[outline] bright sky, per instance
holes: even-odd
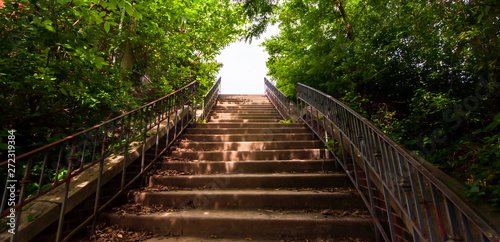
[[[264,94],[264,79],[268,71],[266,64],[269,56],[264,47],[259,47],[259,44],[263,42],[265,38],[268,38],[279,33],[279,29],[277,25],[268,26],[267,31],[258,39],[254,39],[251,44],[242,41],[233,43],[226,47],[216,59],[218,62],[224,64],[217,76],[221,78],[221,94]]]

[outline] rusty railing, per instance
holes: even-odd
[[[204,121],[208,116],[208,115],[217,101],[221,88],[220,83],[221,85],[221,77],[219,77],[219,78],[213,85],[209,90],[203,97],[203,103],[202,114],[200,118],[200,120]]]
[[[276,108],[282,117],[282,118],[286,120],[290,119],[290,100],[288,96],[287,96],[277,88],[270,82],[265,78],[264,77],[265,90],[265,94],[273,104]]]
[[[7,172],[8,161],[0,163],[2,173],[0,177],[6,178],[1,205],[1,219],[11,216],[12,211],[15,211],[15,222],[12,240],[17,241],[18,231],[21,221],[21,215],[24,209],[28,209],[30,203],[36,201],[45,194],[60,187],[64,187],[60,207],[56,241],[67,240],[80,229],[90,222],[95,222],[98,214],[104,210],[107,206],[141,176],[158,157],[162,155],[195,116],[192,112],[195,110],[194,103],[198,90],[198,81],[193,81],[184,87],[157,100],[98,125],[32,151],[19,156],[15,158],[16,169],[21,170],[20,176],[8,177]],[[63,238],[63,225],[65,220],[66,206],[72,180],[81,173],[97,165],[99,167],[97,185],[95,193],[95,202],[92,214],[74,230]],[[104,204],[101,205],[103,167],[105,162],[112,154],[123,155],[120,191]],[[140,172],[133,178],[127,177],[127,165],[129,157],[128,151],[133,142],[142,146],[141,158],[133,162],[140,167]],[[146,140],[148,136],[156,136],[153,146],[155,156],[151,163],[145,165]],[[166,138],[160,137],[160,123],[165,121],[175,123],[171,132],[167,125]],[[15,187],[14,192],[8,193],[8,187]],[[13,195],[15,199],[15,205],[9,202]]]
[[[315,89],[299,83],[296,87],[299,110],[299,116],[331,150],[338,162],[344,169],[360,193],[375,221],[377,236],[387,241],[399,241],[403,240],[416,241],[500,241],[499,224],[494,224],[474,205],[470,204],[458,190],[451,187],[450,183],[451,178],[432,165],[416,155],[406,150],[386,135],[370,122],[347,106],[330,96]],[[406,228],[406,233],[402,231],[401,227]]]

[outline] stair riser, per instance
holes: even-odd
[[[181,209],[189,208],[193,206],[197,209],[308,209],[360,209],[364,208],[364,204],[360,197],[349,193],[315,193],[301,194],[301,192],[290,192],[290,194],[271,194],[267,193],[257,194],[219,194],[215,193],[211,194],[207,193],[192,194],[160,193],[139,193],[131,194],[130,198],[136,203],[162,205],[166,207],[171,207]]]
[[[182,142],[176,145],[178,148],[200,150],[223,151],[227,151],[258,150],[280,150],[284,149],[317,148],[323,148],[325,147],[321,141],[313,140],[315,141],[308,141],[302,140],[300,141],[284,141],[262,142]]]
[[[259,114],[266,115],[272,114],[275,115],[279,115],[279,112],[273,109],[273,110],[264,111],[254,110],[243,110],[236,109],[232,110],[212,110],[210,113],[210,115],[229,114],[233,114],[252,115],[254,114],[259,115]]]
[[[221,107],[217,106],[212,109],[214,111],[252,111],[256,112],[271,111],[277,111],[276,108],[272,107],[257,107],[259,106],[248,105],[248,106],[241,107],[243,106],[233,106]]]
[[[227,142],[250,141],[277,141],[298,140],[313,140],[316,138],[311,134],[279,134],[267,135],[263,134],[249,135],[198,135],[186,134],[181,137],[193,141],[216,142]]]
[[[218,100],[226,100],[231,99],[242,100],[246,100],[263,99],[267,99],[267,97],[266,95],[258,94],[250,94],[246,95],[236,94],[221,94],[218,96]]]
[[[186,131],[187,134],[253,134],[260,133],[265,134],[280,133],[284,133],[288,134],[293,133],[305,133],[310,132],[310,128],[283,128],[261,129],[217,129],[197,128],[188,128]]]
[[[337,171],[334,161],[250,161],[252,162],[245,161],[240,162],[174,162],[176,163],[168,162],[162,163],[162,169],[167,170],[174,170],[188,172],[196,174],[217,174],[221,173],[226,174],[237,174],[268,173],[301,172]]]
[[[219,102],[216,106],[217,109],[229,108],[246,109],[273,109],[275,108],[274,105],[270,104],[271,103],[267,104],[225,104],[223,103],[219,104]]]
[[[297,123],[293,124],[277,123],[267,123],[263,122],[261,123],[210,123],[206,123],[192,124],[188,127],[193,128],[208,128],[212,129],[227,128],[301,128],[308,127],[304,124],[301,124]]]
[[[208,189],[220,189],[243,188],[250,188],[254,189],[259,188],[291,188],[304,187],[304,186],[313,188],[334,187],[346,187],[350,185],[350,181],[345,175],[335,175],[309,176],[296,175],[286,176],[280,176],[272,175],[261,177],[263,176],[215,176],[217,175],[209,176],[154,176],[150,177],[150,186],[159,185],[194,188],[205,187]]]
[[[254,240],[266,239],[267,240],[301,240],[308,239],[312,240],[323,239],[329,239],[351,237],[363,239],[373,239],[373,226],[367,219],[350,217],[334,219],[325,221],[319,219],[306,221],[285,219],[273,219],[271,215],[262,215],[262,219],[246,218],[240,218],[212,217],[209,213],[204,216],[196,217],[178,215],[156,216],[145,215],[137,216],[122,216],[115,214],[108,215],[106,216],[110,224],[117,224],[135,230],[140,230],[145,229],[158,234],[165,234],[189,236],[197,236],[208,239],[214,236],[221,239],[239,239],[250,238]]]
[[[281,119],[242,119],[210,119],[209,117],[209,122],[216,123],[226,123],[230,122],[241,123],[249,123],[266,122],[279,122]]]
[[[211,151],[203,152],[205,151],[193,152],[185,152],[173,151],[170,157],[178,158],[182,158],[192,160],[221,161],[233,161],[256,160],[280,160],[303,159],[310,159],[314,160],[317,159],[326,158],[326,154],[325,150],[320,149],[304,150],[273,150],[251,151]]]
[[[262,115],[242,114],[215,114],[217,115],[212,115],[211,114],[210,119],[273,119],[280,118],[279,114]]]
[[[258,100],[253,101],[235,100],[218,100],[217,103],[217,105],[223,104],[227,104],[244,105],[254,104],[261,105],[267,105],[272,104],[267,100],[262,100],[258,101]]]

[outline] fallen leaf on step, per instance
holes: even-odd
[[[323,215],[333,215],[334,213],[334,211],[330,209],[325,209],[327,210],[324,210],[320,213]]]

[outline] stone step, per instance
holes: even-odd
[[[328,192],[328,190],[304,190],[296,189],[290,190],[286,189],[282,190],[255,190],[244,189],[240,190],[212,190],[172,191],[151,192],[135,191],[128,194],[128,200],[137,203],[149,205],[162,205],[165,207],[180,209],[188,208],[193,205],[197,209],[364,209],[365,205],[355,190],[351,191],[335,192]]]
[[[245,123],[264,122],[278,122],[283,119],[278,118],[274,118],[258,119],[213,119],[209,118],[209,122],[216,123],[225,123],[230,122]]]
[[[214,109],[211,110],[218,111],[222,111],[226,110],[228,111],[237,110],[252,111],[256,111],[260,112],[265,111],[276,111],[276,109],[275,107],[271,105],[272,106],[261,107],[253,105],[249,105],[241,106],[237,105],[225,106],[220,106],[218,105],[212,108]]]
[[[257,114],[261,114],[270,113],[274,114],[279,113],[278,110],[277,110],[273,108],[264,108],[266,109],[258,108],[253,108],[255,109],[249,108],[216,108],[214,107],[211,111],[210,115],[216,113],[240,113]]]
[[[268,121],[271,120],[279,120],[277,121],[278,123],[280,119],[282,121],[281,116],[277,115],[264,116],[256,117],[245,116],[241,117],[221,116],[214,116],[216,115],[208,117],[208,120],[213,121],[232,120],[228,122],[241,122],[241,120],[253,120],[253,122],[274,122],[276,121]]]
[[[261,108],[275,108],[273,104],[272,103],[254,104],[240,104],[222,103],[217,103],[216,107],[219,108],[246,108],[250,109]]]
[[[278,114],[244,114],[224,113],[217,113],[219,114],[214,114],[210,115],[210,119],[267,119],[272,118],[270,119],[277,118],[281,118],[281,115],[280,117],[278,112]]]
[[[218,98],[221,99],[232,99],[230,98],[237,99],[251,99],[266,98],[267,100],[267,96],[262,94],[220,94]]]
[[[220,95],[219,94],[218,100],[260,100],[265,99],[263,100],[268,100],[267,96],[265,95],[245,95],[239,96],[224,94]]]
[[[232,161],[222,162],[218,161],[212,162],[162,162],[160,168],[164,170],[175,170],[181,172],[185,172],[193,174],[218,174],[222,173],[229,174],[241,174],[264,173],[291,173],[298,172],[296,173],[316,172],[339,171],[341,170],[336,165],[335,160],[323,159],[325,160],[291,160],[269,161]]]
[[[286,149],[313,148],[325,148],[324,144],[318,140],[292,140],[290,141],[266,141],[244,142],[179,142],[175,147],[182,149],[205,150],[219,151],[222,150],[226,151],[235,150],[267,150]],[[217,132],[217,129],[206,129],[210,132]],[[280,130],[271,130],[273,133]],[[190,132],[189,128],[186,132]]]
[[[276,109],[264,111],[256,110],[250,110],[232,109],[216,110],[212,109],[212,110],[210,113],[210,115],[224,114],[247,114],[251,115],[268,114],[279,114],[279,113]]]
[[[183,134],[180,139],[186,139],[190,141],[217,142],[228,142],[251,141],[276,141],[299,140],[315,140],[316,138],[313,133],[295,133],[291,134],[237,134],[221,135],[199,134]]]
[[[338,187],[348,187],[351,183],[347,175],[343,174],[287,174],[278,173],[274,174],[228,174],[206,175],[194,175],[172,176],[167,176],[155,175],[150,177],[149,182],[150,188],[157,185],[192,188],[198,188],[203,187],[209,189],[219,189],[250,188],[254,189],[263,188],[298,188],[302,187],[313,188]]]
[[[244,99],[239,100],[237,99],[219,99],[218,101],[217,99],[217,104],[271,104],[271,102],[269,100],[265,99],[254,100]]]
[[[203,238],[244,239],[259,240],[263,239],[280,240],[316,240],[352,237],[362,239],[374,239],[373,223],[369,219],[358,216],[327,216],[320,213],[307,213],[300,211],[289,211],[277,212],[271,211],[211,210],[200,210],[196,209],[140,215],[122,215],[115,213],[108,213],[103,215],[110,224],[117,224],[135,230],[147,230],[154,233],[187,236],[195,236]]]
[[[186,134],[255,134],[264,133],[268,134],[279,133],[305,133],[310,132],[310,128],[303,127],[301,128],[268,128],[264,129],[260,128],[222,128],[218,129],[204,128],[190,128],[186,129]]]
[[[256,160],[280,160],[303,159],[313,159],[311,160],[326,158],[327,153],[326,149],[290,149],[286,150],[266,150],[234,151],[172,151],[170,156],[174,158],[181,158],[191,160],[218,161],[233,161]]]
[[[200,123],[192,124],[188,127],[193,128],[208,128],[212,129],[227,128],[295,128],[308,127],[306,124],[302,123],[286,123],[270,122],[266,122],[244,123],[238,123],[230,122],[228,123]]]

